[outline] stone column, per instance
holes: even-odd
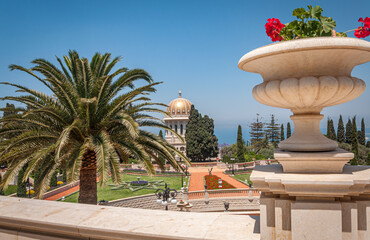
[[[264,193],[261,194],[260,203],[260,224],[261,240],[275,239],[275,217],[274,219],[275,213],[275,198]]]
[[[289,199],[276,199],[275,202],[275,238],[277,239],[281,239],[288,240],[292,239],[291,228],[291,200]]]
[[[342,240],[357,240],[358,238],[358,214],[357,203],[352,201],[347,201],[349,202],[341,202],[342,216]]]

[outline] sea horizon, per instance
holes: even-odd
[[[224,144],[225,143],[230,145],[236,143],[237,133],[237,128],[217,128],[217,125],[215,128],[215,134],[218,139],[218,143],[220,144]],[[247,129],[243,129],[242,135],[245,142],[250,140],[249,127],[247,132]],[[365,136],[367,139],[365,140],[369,140],[370,138],[370,128],[365,128]],[[326,134],[327,131],[326,128],[322,128],[320,129],[323,134]],[[285,135],[286,133],[286,128],[285,130]],[[292,134],[293,132],[294,128],[293,130],[292,128]]]

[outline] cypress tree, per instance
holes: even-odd
[[[348,119],[348,121],[346,125],[345,139],[345,143],[351,144],[352,127],[352,124],[350,119]]]
[[[24,165],[19,172],[18,174],[17,187],[17,197],[26,197],[27,190],[26,187],[26,182],[23,181],[24,173],[24,172],[26,168]]]
[[[284,126],[285,125],[281,124],[280,135],[280,141],[286,140],[285,139]]]
[[[0,195],[4,195],[4,193],[3,189],[0,189]],[[2,180],[2,174],[0,174],[0,184]]]
[[[208,158],[217,157],[218,151],[218,138],[215,136],[214,131],[214,120],[207,115],[206,115],[201,119],[202,124],[202,128],[204,133],[204,137],[202,139],[202,146],[203,146],[201,151],[204,159]]]
[[[291,135],[291,129],[290,122],[288,122],[287,125],[287,137],[288,139]]]
[[[370,165],[370,151],[367,156],[366,163],[366,165]]]
[[[327,132],[326,137],[330,139],[332,139],[331,123],[330,118],[329,117],[327,120]]]
[[[352,131],[351,138],[352,152],[355,154],[354,159],[351,160],[351,165],[358,165],[358,141],[357,130],[356,121],[356,117],[353,117],[352,124]]]
[[[199,113],[192,104],[189,117],[189,121],[186,128],[185,138],[186,140],[186,153],[187,157],[188,157],[194,161],[200,161],[201,159],[201,152],[199,147],[200,141],[199,143],[200,122],[200,115]]]
[[[38,186],[41,179],[40,180],[41,170],[41,166],[37,168],[36,168],[33,173],[34,173],[34,188],[36,189]]]
[[[351,143],[355,142],[356,138],[358,142],[358,133],[356,121],[356,117],[357,116],[353,117],[352,121],[351,136]]]
[[[364,118],[362,118],[361,123],[361,129],[360,133],[358,137],[359,141],[359,144],[363,145],[367,144],[364,142],[366,141],[365,138],[365,127]]]
[[[161,164],[162,163],[164,165],[165,165],[165,161],[164,157],[160,154],[159,154],[158,158]],[[162,139],[164,139],[162,130],[160,130],[158,136]]]
[[[51,178],[50,182],[50,186],[52,187],[57,186],[57,172],[58,174],[57,170],[55,171],[54,172]]]
[[[342,117],[342,115],[340,115],[339,122],[338,121],[337,136],[337,141],[341,143],[343,143],[345,140],[345,132],[344,125]]]
[[[336,132],[335,133],[334,123],[332,119],[330,120],[330,124],[331,138],[332,140],[337,141]]]
[[[63,173],[62,180],[65,184],[67,181],[67,171],[68,170],[64,169],[62,175]]]
[[[241,125],[238,125],[237,136],[237,161],[239,162],[243,162],[245,161],[244,154],[244,144],[245,146],[242,136],[242,130]]]
[[[367,141],[366,146],[368,148],[370,148],[370,141]]]

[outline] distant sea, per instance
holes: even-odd
[[[221,144],[223,143],[232,144],[236,142],[237,134],[237,128],[222,128],[218,129],[216,125],[215,130],[215,135],[216,135],[218,139],[218,143]],[[249,141],[250,138],[249,129],[243,129],[242,136],[243,134],[243,138],[245,141]],[[370,141],[370,128],[365,128],[365,135],[368,141],[369,139]],[[327,131],[326,128],[322,128],[321,130],[323,134],[326,134]],[[292,128],[292,132],[293,134],[293,130]]]

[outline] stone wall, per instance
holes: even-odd
[[[210,198],[207,204],[204,199],[191,200],[189,201],[193,206],[190,210],[196,212],[224,211],[224,203],[228,202],[230,205],[229,211],[248,211],[259,210],[259,197],[248,198],[246,197],[232,197],[228,198]],[[156,209],[160,210],[165,208],[156,202],[157,199],[154,194],[145,195],[134,197],[111,201],[107,204],[110,206],[135,208],[148,209]],[[169,204],[167,209],[174,211],[179,210],[175,204]],[[178,200],[183,199],[185,200],[185,194],[179,193],[177,197]]]
[[[206,212],[223,211],[225,210],[224,203],[227,202],[229,203],[229,211],[259,211],[259,197],[255,197],[251,199],[245,198],[231,197],[233,198],[212,198],[208,200],[207,204],[204,199],[192,200],[188,201],[193,205],[191,211],[202,212]]]
[[[127,198],[111,201],[108,204],[108,206],[123,207],[133,208],[148,209],[156,209],[160,210],[165,208],[160,204],[156,203],[157,197],[153,194],[149,194],[145,195]],[[176,204],[168,204],[168,209],[173,211],[177,209]],[[183,193],[179,192],[176,198],[178,200],[183,199],[184,196]]]

